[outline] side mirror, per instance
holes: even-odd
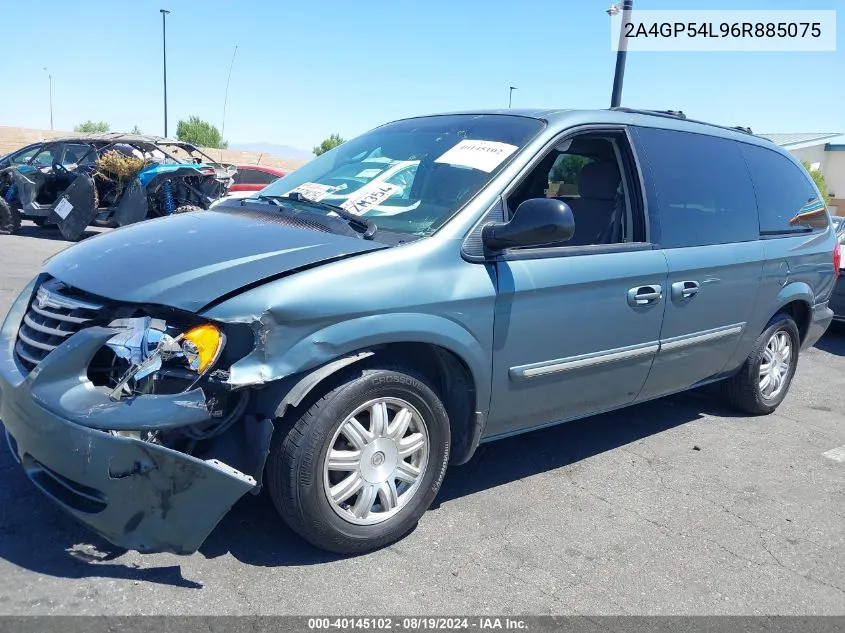
[[[569,206],[561,200],[550,198],[537,198],[524,201],[517,208],[510,222],[487,224],[482,231],[482,241],[487,249],[497,251],[515,247],[537,246],[565,242],[573,237],[575,230],[574,216]]]

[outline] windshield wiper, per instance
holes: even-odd
[[[303,196],[298,192],[281,195],[269,195],[265,194],[256,196],[256,199],[263,200],[268,200],[280,206],[285,202],[291,201],[301,203],[330,211],[341,217],[349,222],[364,229],[363,239],[372,239],[377,230],[377,225],[371,220],[358,216],[339,206],[312,200]]]

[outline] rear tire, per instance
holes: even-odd
[[[800,346],[800,335],[797,325],[791,317],[783,312],[774,316],[756,342],[751,352],[739,372],[734,376],[722,382],[722,391],[728,402],[737,409],[752,415],[766,415],[774,412],[786,396],[796,371]]]
[[[381,548],[401,538],[412,530],[434,499],[444,478],[449,456],[450,431],[446,410],[437,395],[424,379],[411,370],[400,368],[375,368],[348,372],[340,383],[299,414],[293,427],[286,433],[279,431],[273,441],[267,467],[267,479],[270,495],[278,512],[292,529],[316,546],[336,553],[355,554]]]
[[[21,220],[20,213],[9,205],[4,199],[0,198],[0,234],[12,235],[18,232],[21,226]]]

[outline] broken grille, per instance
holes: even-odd
[[[84,327],[87,322],[91,321],[104,306],[87,299],[80,298],[74,291],[55,279],[51,278],[44,282],[38,289],[25,315],[19,331],[15,347],[15,353],[19,361],[30,371],[54,349],[72,335]]]

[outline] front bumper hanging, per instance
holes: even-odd
[[[87,379],[86,368],[96,352],[116,331],[110,328],[94,327],[79,331],[45,357],[29,375],[24,375],[12,352],[13,341],[0,340],[0,414],[12,453],[36,486],[70,514],[115,545],[144,552],[166,551],[184,555],[196,551],[219,521],[239,498],[256,487],[256,479],[215,459],[203,460],[171,449],[109,431],[171,428],[201,422],[210,418],[201,388],[175,395],[147,395],[114,402]],[[261,459],[256,472],[261,472],[273,425],[266,419],[251,433]]]

